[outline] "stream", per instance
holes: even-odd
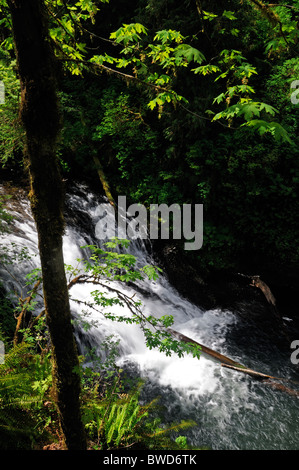
[[[113,322],[90,310],[88,319],[93,325],[88,331],[78,330],[75,335],[82,354],[88,346],[95,347],[100,355],[100,346],[105,336],[113,335],[119,342],[119,365],[131,374],[141,376],[145,381],[141,398],[147,402],[159,396],[163,421],[169,423],[192,419],[197,424],[184,432],[190,445],[217,450],[299,450],[299,398],[275,389],[244,374],[223,368],[216,362],[202,354],[199,360],[188,356],[180,358],[175,355],[168,357],[157,351],[146,349],[142,332],[137,326]],[[161,274],[157,281],[143,280],[129,287],[115,282],[115,287],[130,295],[136,295],[142,303],[142,313],[158,316],[170,314],[174,317],[173,329],[257,371],[298,382],[298,384],[290,383],[290,387],[299,389],[299,371],[290,361],[291,351],[282,351],[265,332],[260,330],[250,318],[231,311],[218,309],[204,310],[193,304],[181,295],[169,282],[166,275]],[[76,185],[74,190],[67,194],[66,231],[64,238],[65,264],[74,265],[77,259],[88,254],[79,248],[84,245],[97,243],[95,228],[99,218],[99,204],[104,201],[83,185]],[[9,267],[9,272],[0,265],[0,272],[6,291],[24,289],[24,275],[39,264],[37,245],[37,236],[27,197],[19,197],[17,201],[7,203],[13,218],[13,232],[1,236],[0,244],[5,247],[11,246],[19,252],[25,247],[30,257]],[[129,251],[137,257],[140,266],[154,262],[149,241],[138,239],[131,242]],[[79,284],[71,288],[71,307],[74,317],[80,315],[83,307],[72,299],[87,301],[94,286]],[[243,310],[253,308],[244,301]],[[4,191],[0,185],[0,194]]]

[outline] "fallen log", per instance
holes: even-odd
[[[289,394],[289,395],[299,397],[299,391],[291,389],[282,384],[277,382],[285,381],[289,382],[298,383],[291,380],[280,378],[259,372],[252,369],[248,368],[241,364],[226,356],[221,354],[182,334],[174,330],[169,328],[168,331],[175,337],[181,341],[188,343],[192,343],[198,345],[201,349],[203,353],[209,356],[218,362],[220,362],[221,367],[223,367],[240,372],[248,375],[257,380],[259,380],[275,389],[283,391]]]
[[[294,396],[299,398],[299,391],[292,389],[283,385],[283,384],[275,382],[271,382],[270,380],[264,380],[263,383],[271,386],[272,388],[285,392],[291,396]]]
[[[175,337],[181,341],[188,343],[192,343],[197,345],[201,348],[202,352],[206,354],[211,357],[217,361],[221,363],[225,363],[225,364],[240,368],[246,368],[243,365],[226,356],[223,355],[213,350],[182,334],[170,328],[167,330]]]
[[[272,376],[262,373],[256,371],[248,368],[243,368],[237,367],[230,365],[222,363],[221,366],[227,368],[241,372],[242,372],[251,376],[257,379],[262,380],[270,380],[268,379],[277,380],[283,380],[283,379]]]
[[[224,367],[235,370],[239,372],[242,372],[251,376],[254,378],[263,382],[263,384],[268,385],[277,390],[282,391],[292,396],[299,397],[299,391],[287,387],[281,383],[276,382],[279,381],[287,381],[289,380],[285,379],[274,377],[255,371],[251,369],[243,369],[236,367],[231,366],[227,364],[221,364],[222,367]]]

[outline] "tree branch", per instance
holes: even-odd
[[[13,342],[14,346],[17,345],[18,341],[18,335],[22,322],[23,319],[29,307],[34,295],[36,294],[37,290],[40,285],[41,281],[41,279],[39,279],[35,284],[29,296],[21,301],[22,307],[22,309],[20,313],[17,318],[17,324],[15,329],[14,338]]]

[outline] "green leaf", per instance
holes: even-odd
[[[201,74],[205,76],[206,75],[220,71],[219,67],[215,65],[210,64],[206,64],[208,65],[201,66],[191,70],[196,74]]]
[[[131,42],[138,42],[141,38],[140,34],[148,35],[147,34],[147,30],[142,24],[138,23],[133,23],[129,24],[125,24],[116,31],[111,33],[109,38],[116,41],[114,42],[121,43],[121,42],[125,45],[129,44]]]
[[[175,56],[178,57],[184,57],[189,63],[192,61],[199,63],[202,63],[205,59],[204,55],[197,49],[192,47],[187,44],[181,44],[175,51]]]
[[[247,126],[251,127],[255,130],[261,135],[268,133],[272,134],[276,141],[281,142],[286,142],[292,145],[294,144],[290,137],[289,137],[288,133],[279,123],[275,122],[269,122],[262,120],[252,120],[248,122],[243,124],[242,126]]]
[[[147,276],[150,280],[157,280],[159,276],[157,271],[162,271],[161,269],[154,266],[148,265],[147,265],[143,267],[142,270]]]
[[[203,10],[203,12],[202,10],[204,20],[208,20],[211,21],[218,17],[218,15],[213,13],[209,12]]]
[[[179,31],[168,29],[170,30],[162,30],[157,32],[154,38],[154,41],[160,42],[163,44],[169,43],[173,42],[180,43],[185,39]]]
[[[246,121],[252,120],[255,116],[260,117],[261,111],[265,111],[268,114],[273,115],[278,111],[273,107],[265,103],[250,101],[244,103],[240,102],[235,105],[229,107],[223,111],[217,114],[213,119],[214,120],[218,119],[223,118],[227,119],[233,117],[241,117],[243,116]]]
[[[228,18],[230,20],[236,20],[237,18],[238,17],[234,16],[234,12],[225,10],[224,11],[222,15],[224,17]]]
[[[222,93],[216,97],[213,101],[213,105],[216,101],[219,104],[221,102],[226,98],[226,94],[224,93]]]
[[[258,103],[260,104],[260,108],[261,112],[263,110],[267,113],[274,116],[277,112],[278,114],[278,110],[276,109],[272,106],[265,103]]]

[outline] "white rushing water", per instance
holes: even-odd
[[[180,358],[175,355],[168,357],[157,351],[146,348],[142,331],[135,325],[112,322],[96,312],[90,310],[88,320],[94,324],[82,337],[82,331],[78,337],[79,344],[84,350],[84,341],[99,349],[103,338],[112,334],[120,341],[120,352],[119,365],[134,371],[145,379],[144,395],[149,400],[159,395],[164,409],[164,419],[171,422],[183,419],[192,419],[198,424],[187,433],[191,445],[206,446],[213,449],[299,449],[299,430],[297,425],[299,416],[299,399],[274,390],[244,375],[221,368],[219,364],[202,355],[199,360],[188,356]],[[141,300],[143,313],[158,316],[171,314],[174,318],[174,329],[215,350],[264,373],[289,375],[293,373],[289,359],[274,346],[266,342],[259,344],[259,351],[253,350],[248,337],[256,334],[252,329],[249,333],[241,319],[232,312],[218,309],[206,311],[194,305],[178,293],[170,284],[165,276],[161,275],[157,281],[143,280],[130,287],[115,283],[115,287],[130,295],[135,294]],[[99,218],[99,199],[87,188],[78,185],[75,192],[67,196],[67,226],[64,238],[65,264],[74,265],[86,254],[79,247],[95,243],[94,231]],[[14,218],[14,231],[2,236],[0,242],[3,247],[15,246],[18,251],[25,247],[32,259],[4,268],[0,266],[0,273],[7,291],[25,289],[24,274],[39,265],[37,253],[37,236],[27,199],[23,197],[16,203],[11,204],[10,211]],[[140,265],[152,263],[152,259],[144,243],[132,241],[130,250],[137,257]],[[70,290],[71,298],[87,302],[94,286],[79,283]],[[71,306],[74,316],[80,315],[83,309],[82,305],[71,300]]]

